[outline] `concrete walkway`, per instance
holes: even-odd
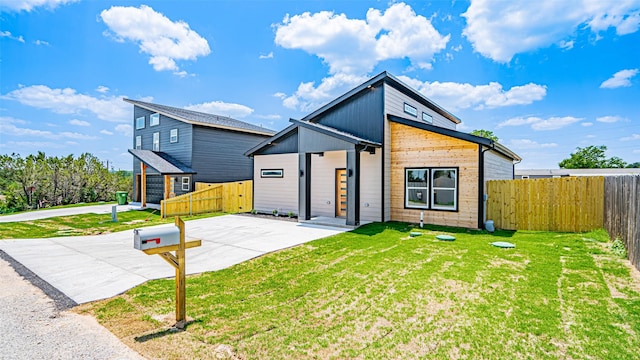
[[[133,230],[104,235],[38,239],[0,240],[0,249],[22,264],[77,303],[82,303],[112,297],[149,280],[175,276],[174,269],[157,255],[150,256],[133,248]],[[186,222],[186,240],[202,239],[202,247],[188,249],[186,253],[186,268],[188,274],[219,270],[264,254],[346,231],[346,229],[311,225],[239,215],[227,215]]]
[[[49,209],[23,212],[16,214],[0,216],[0,223],[9,222],[29,221],[61,216],[66,216],[91,213],[104,214],[111,213],[113,204],[105,204],[103,205],[98,205],[74,207],[69,208]],[[118,205],[117,210],[118,212],[127,211],[140,208],[138,207],[127,205]]]

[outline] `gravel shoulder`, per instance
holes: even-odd
[[[13,266],[21,270],[15,263],[6,261],[6,255],[0,258],[0,286],[3,290],[0,294],[0,340],[1,358],[12,359],[101,359],[145,359],[121,342],[118,338],[103,327],[92,317],[67,311],[69,303],[59,299],[54,301],[40,289],[17,273]]]

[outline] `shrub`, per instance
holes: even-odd
[[[611,243],[610,248],[611,252],[616,255],[622,257],[626,258],[627,254],[626,255],[626,250],[624,244],[621,240],[620,238],[617,238]]]

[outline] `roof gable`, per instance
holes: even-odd
[[[156,112],[180,121],[191,124],[236,131],[271,136],[276,132],[262,127],[227,117],[189,110],[151,103],[123,98],[124,101],[153,112]]]

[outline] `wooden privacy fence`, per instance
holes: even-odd
[[[604,226],[609,235],[612,239],[619,238],[624,242],[628,255],[630,261],[636,268],[640,269],[640,176],[620,176],[618,177],[607,177],[605,180],[605,205]]]
[[[583,232],[603,227],[604,209],[604,177],[573,177],[538,179],[512,180],[493,180],[487,182],[487,218],[494,221],[495,227],[512,230],[532,230],[570,232]]]
[[[250,211],[252,207],[253,196],[252,191],[253,187],[252,180],[235,182],[214,184],[202,183],[196,183],[196,190],[190,193],[161,201],[161,213],[163,218],[171,216],[182,215],[190,215],[222,211],[223,212],[233,213]]]

